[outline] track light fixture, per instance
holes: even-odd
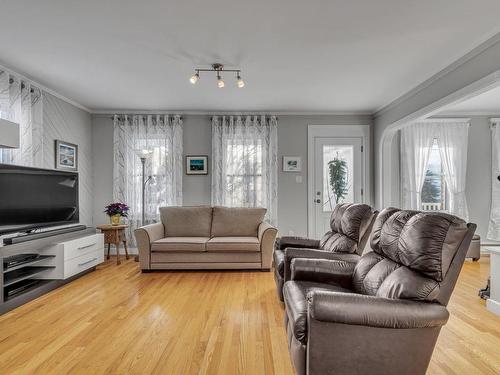
[[[224,65],[217,63],[212,64],[212,69],[195,69],[195,73],[190,79],[191,84],[195,84],[199,81],[200,77],[200,72],[215,72],[217,77],[217,84],[218,88],[225,88],[225,83],[222,77],[221,73],[226,72],[236,73],[237,85],[238,88],[243,88],[245,85],[245,83],[241,77],[241,69],[224,69]]]
[[[199,78],[199,73],[197,70],[196,72],[190,79],[190,81],[192,84],[196,84],[198,81],[200,77]]]

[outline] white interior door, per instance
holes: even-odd
[[[362,153],[363,137],[318,137],[314,139],[314,187],[313,191],[314,197],[308,197],[314,201],[314,233],[316,238],[320,238],[330,229],[329,220],[334,207],[339,203],[357,203],[363,201],[363,164]]]

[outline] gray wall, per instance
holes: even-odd
[[[279,165],[278,188],[278,220],[280,232],[287,235],[291,232],[297,235],[307,235],[307,125],[372,125],[372,120],[370,116],[355,115],[337,116],[312,116],[280,115],[278,125],[278,145]],[[112,201],[113,140],[113,125],[110,115],[94,115],[92,121],[94,180],[94,222],[106,222],[106,217],[102,212],[104,206]],[[200,154],[209,156],[209,169],[211,160],[211,136],[210,115],[183,115],[184,129],[184,154]],[[183,176],[183,205],[211,204],[211,173],[206,176]],[[281,167],[283,155],[296,156],[302,156],[302,173],[283,173]],[[294,178],[298,175],[302,175],[302,183],[297,183]]]
[[[471,117],[471,126],[469,130],[467,172],[466,193],[469,210],[470,221],[478,225],[476,232],[485,240],[488,227],[491,202],[491,175],[492,159],[491,155],[492,151],[491,140],[490,117],[481,117],[475,116]]]
[[[76,144],[78,145],[79,198],[80,210],[80,222],[89,226],[93,225],[93,187],[92,164],[92,126],[90,114],[50,94],[43,92],[43,164],[44,168],[53,169],[55,166],[55,140],[57,139]]]

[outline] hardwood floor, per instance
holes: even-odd
[[[262,374],[292,374],[283,327],[283,309],[276,296],[272,274],[267,272],[178,272],[141,274],[136,263],[130,260],[118,266],[111,260],[92,273],[15,310],[0,317],[0,374]],[[500,319],[487,311],[484,302],[477,297],[477,290],[485,285],[489,270],[488,257],[477,263],[467,261],[449,307],[452,317],[441,333],[428,374],[500,374]]]

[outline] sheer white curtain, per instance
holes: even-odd
[[[134,244],[133,230],[141,226],[142,210],[142,164],[137,153],[144,149],[152,151],[150,158],[146,161],[145,176],[152,176],[145,189],[145,224],[155,222],[160,218],[158,208],[163,206],[182,205],[182,120],[179,116],[157,115],[121,115],[114,115],[114,159],[113,182],[113,201],[126,203],[130,207],[129,218],[128,238]]]
[[[449,205],[449,213],[457,216],[467,221],[469,217],[465,191],[466,185],[467,156],[469,123],[467,122],[450,122],[436,124],[438,144],[445,181],[450,194]]]
[[[277,153],[277,119],[274,115],[270,117],[262,116],[213,116],[212,121],[212,204],[233,207],[267,207],[267,214],[266,219],[273,224],[277,225],[277,174],[278,170]]]
[[[0,163],[4,163],[38,167],[42,167],[43,161],[42,95],[41,90],[27,82],[22,81],[19,77],[12,75],[5,71],[0,71],[0,117],[20,124],[20,147],[17,149],[0,149]]]
[[[487,235],[487,238],[491,240],[500,241],[500,182],[497,177],[500,176],[500,120],[492,120],[492,124],[491,128],[492,134],[492,171],[491,202],[490,217]]]
[[[408,209],[421,210],[421,193],[428,164],[429,156],[436,132],[436,126],[434,123],[422,122],[414,123],[402,129],[401,130],[401,164],[402,186],[403,209]]]

